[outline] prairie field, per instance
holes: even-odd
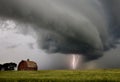
[[[104,69],[102,70],[49,70],[33,71],[0,71],[0,82],[120,82],[120,69]]]

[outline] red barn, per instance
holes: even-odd
[[[19,72],[20,71],[24,70],[22,71],[26,70],[30,70],[31,71],[39,69],[38,68],[37,64],[33,61],[30,61],[28,58],[27,61],[23,60],[19,63],[18,68]]]

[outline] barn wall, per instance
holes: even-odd
[[[27,68],[27,63],[23,61],[21,62],[20,63],[18,67],[18,70],[26,70]]]
[[[27,70],[37,70],[37,68],[28,67]]]

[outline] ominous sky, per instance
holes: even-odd
[[[76,54],[79,55],[79,59],[77,68],[87,69],[92,68],[111,68],[120,67],[120,63],[119,65],[120,59],[120,51],[119,53],[120,47],[119,43],[120,41],[120,22],[120,15],[119,17],[120,11],[119,12],[120,6],[119,7],[120,1],[118,0],[33,0],[9,0],[11,1],[5,0],[0,0],[0,56],[0,63],[2,64],[6,62],[14,62],[18,63],[22,60],[25,60],[29,58],[31,60],[36,61],[39,67],[39,69],[70,69],[73,58],[72,54]]]

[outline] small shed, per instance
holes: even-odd
[[[28,58],[26,62],[26,60],[22,60],[19,64],[18,66],[18,70],[20,71],[24,70],[22,71],[27,70],[33,71],[38,69],[38,67],[37,65],[34,61],[30,61]]]

